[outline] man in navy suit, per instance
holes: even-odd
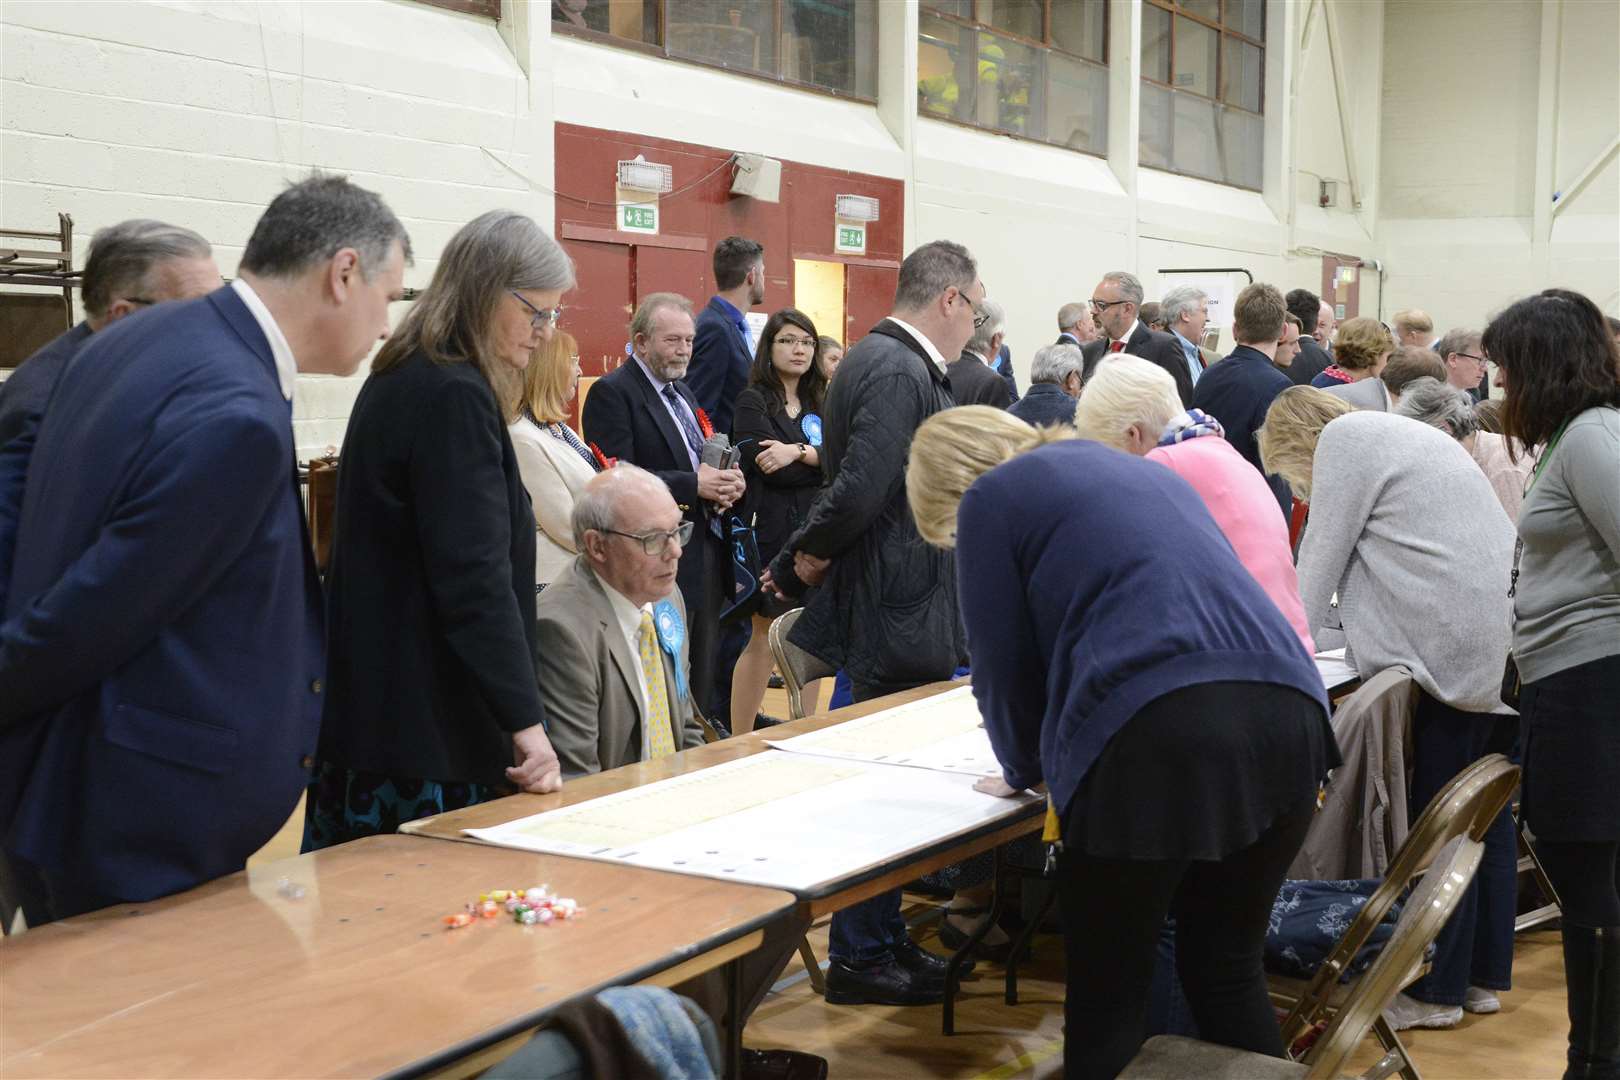
[[[153,899],[235,871],[285,823],[306,785],[320,717],[323,668],[321,597],[299,499],[290,403],[298,372],[349,375],[388,328],[388,302],[400,298],[409,238],[380,198],[337,177],[316,176],[288,188],[267,208],[242,254],[237,282],[199,299],[155,307],[95,335],[61,377],[41,426],[21,503],[10,585],[0,601],[0,842],[13,866],[38,878],[45,903],[30,921],[61,918],[113,903]]]
[[[698,401],[683,379],[692,356],[694,328],[689,300],[674,293],[653,293],[642,300],[630,324],[633,359],[593,384],[582,411],[583,435],[605,455],[627,461],[657,475],[668,486],[685,519],[695,525],[691,542],[683,548],[676,577],[687,611],[692,690],[701,709],[712,710],[715,678],[719,612],[734,581],[720,525],[721,514],[745,494],[746,485],[740,468],[719,469],[700,461],[705,434],[697,417]]]
[[[91,335],[128,315],[161,302],[194,298],[218,288],[222,281],[208,241],[192,230],[154,220],[134,219],[98,230],[92,239],[81,283],[85,320],[57,337],[24,361],[0,387],[0,446],[37,423],[63,369]]]
[[[714,247],[713,268],[717,293],[697,317],[686,383],[712,422],[715,431],[729,435],[732,429],[734,404],[738,394],[746,387],[754,350],[745,315],[749,309],[763,302],[765,295],[764,248],[754,240],[730,235]]]

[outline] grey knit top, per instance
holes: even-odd
[[[1360,411],[1334,419],[1323,430],[1314,456],[1309,523],[1299,556],[1300,591],[1312,629],[1330,624],[1330,599],[1336,591],[1349,661],[1365,679],[1397,663],[1410,669],[1421,688],[1447,705],[1469,712],[1507,712],[1498,695],[1511,633],[1511,601],[1507,598],[1515,533],[1487,478],[1459,442],[1427,424],[1391,413]]]
[[[1522,680],[1530,683],[1565,669],[1620,653],[1620,409],[1599,406],[1576,415],[1550,450],[1522,503],[1517,528],[1524,542],[1515,602],[1514,650]]]

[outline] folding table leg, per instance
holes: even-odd
[[[741,957],[732,960],[725,965],[725,978],[727,1005],[727,1021],[725,1035],[726,1076],[732,1080],[739,1080],[742,1074],[742,1027]]]
[[[973,951],[999,919],[1005,899],[1004,876],[1005,870],[1003,845],[993,848],[992,898],[988,913],[963,944],[949,959],[946,967],[942,1019],[942,1033],[947,1036],[954,1035],[954,1001],[958,987],[960,970]]]

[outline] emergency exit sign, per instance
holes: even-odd
[[[866,225],[862,223],[849,223],[841,222],[836,225],[835,253],[863,255],[866,251]]]
[[[656,203],[646,204],[623,203],[619,204],[619,230],[647,234],[656,234],[658,230],[658,208]]]

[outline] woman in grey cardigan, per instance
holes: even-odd
[[[1495,318],[1483,335],[1484,351],[1498,366],[1505,433],[1527,446],[1543,448],[1518,518],[1521,551],[1515,588],[1514,652],[1523,684],[1520,705],[1524,728],[1524,813],[1537,838],[1537,849],[1559,895],[1570,1023],[1567,1078],[1620,1078],[1620,745],[1620,353],[1597,306],[1580,294],[1554,289],[1520,301]]]
[[[1459,442],[1427,424],[1389,413],[1357,411],[1322,390],[1296,386],[1277,395],[1260,436],[1262,459],[1310,504],[1310,521],[1298,557],[1300,592],[1313,632],[1329,623],[1335,593],[1349,660],[1364,678],[1396,665],[1408,668],[1422,691],[1413,724],[1410,805],[1416,814],[1461,770],[1488,752],[1511,750],[1517,723],[1498,697],[1510,636],[1509,580],[1514,542],[1513,527],[1485,476]],[[1501,1008],[1495,992],[1510,988],[1516,893],[1516,849],[1511,820],[1505,810],[1486,832],[1484,861],[1473,885],[1438,940],[1432,972],[1400,994],[1386,1015],[1394,1028],[1454,1026],[1468,1010],[1484,1014]]]

